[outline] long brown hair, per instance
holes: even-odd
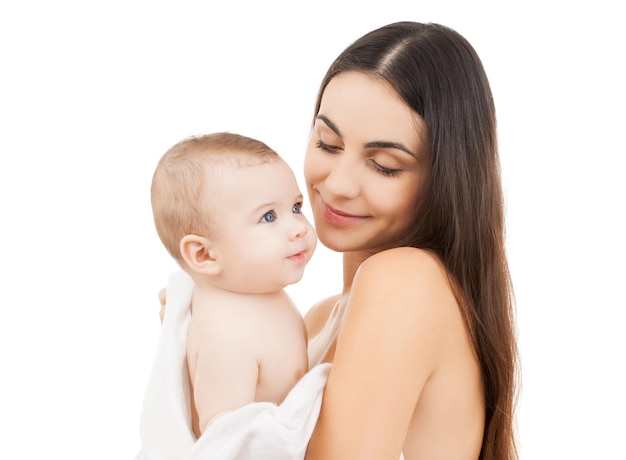
[[[501,184],[496,131],[495,109],[489,83],[480,59],[466,39],[453,30],[442,25],[400,22],[382,27],[363,36],[341,53],[331,66],[323,80],[317,99],[315,114],[319,111],[322,95],[327,84],[339,72],[351,70],[361,71],[389,82],[404,101],[422,117],[428,129],[429,173],[421,192],[415,223],[403,244],[432,250],[437,253],[445,265],[481,365],[486,405],[486,418],[480,460],[509,460],[518,458],[514,432],[514,413],[518,373],[518,355],[514,322],[513,293],[505,251],[504,202]]]

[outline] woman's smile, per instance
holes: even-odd
[[[361,222],[369,217],[365,216],[353,215],[339,210],[334,208],[327,204],[323,200],[319,200],[321,205],[323,214],[326,220],[331,224],[343,226],[348,225],[352,225]]]

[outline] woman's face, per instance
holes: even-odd
[[[414,221],[420,186],[426,174],[425,126],[422,119],[403,102],[388,83],[360,72],[349,71],[338,74],[329,82],[322,96],[321,104],[309,142],[304,165],[304,172],[316,228],[320,241],[332,250],[343,252],[367,250],[374,251],[394,246]]]

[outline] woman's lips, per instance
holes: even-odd
[[[322,211],[324,216],[327,221],[335,225],[345,226],[354,224],[362,221],[366,217],[348,214],[333,208],[322,201]]]

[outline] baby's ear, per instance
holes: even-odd
[[[182,257],[189,268],[194,272],[199,274],[213,276],[218,275],[221,271],[221,265],[215,256],[212,246],[212,242],[207,238],[192,234],[184,236],[180,243],[180,249]]]

